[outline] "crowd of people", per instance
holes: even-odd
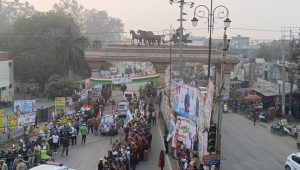
[[[116,139],[113,144],[112,149],[108,151],[108,155],[103,158],[100,158],[98,166],[98,170],[109,170],[113,169],[118,170],[131,170],[129,169],[135,170],[137,165],[142,161],[146,161],[151,148],[152,136],[151,129],[151,125],[156,121],[151,121],[153,118],[149,116],[154,114],[151,113],[156,111],[152,108],[154,107],[153,102],[149,101],[145,102],[143,101],[139,101],[140,105],[136,107],[132,113],[132,117],[128,120],[128,116],[126,119],[127,121],[123,129],[124,133],[123,139]],[[146,111],[144,112],[141,111],[141,106]],[[151,112],[147,114],[147,112]]]

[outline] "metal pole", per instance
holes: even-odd
[[[281,50],[282,56],[282,77],[281,75],[282,81],[282,115],[285,115],[285,58],[283,46],[284,41],[282,39],[282,46]]]
[[[213,15],[212,11],[213,1],[211,0],[210,10],[209,13],[208,18],[209,16],[209,23],[208,21],[209,26],[208,24],[209,30],[209,49],[208,64],[208,79],[210,78],[210,74],[211,60],[211,49],[212,39],[211,35],[212,33]]]
[[[182,42],[183,30],[183,10],[184,0],[180,0],[180,35],[179,39],[180,51],[179,63],[180,71],[180,78],[184,79],[183,78],[183,52],[182,50],[183,46]]]

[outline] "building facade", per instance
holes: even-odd
[[[4,102],[13,101],[14,91],[14,74],[13,57],[12,53],[6,52],[0,52],[0,101],[6,101]]]

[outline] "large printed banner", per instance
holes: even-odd
[[[36,101],[34,100],[15,100],[14,103],[14,112],[17,116],[22,115],[25,113],[29,113],[36,112],[36,108],[35,105]]]
[[[208,137],[208,133],[206,132],[202,133],[198,133],[198,142],[199,142],[198,144],[199,148],[198,146],[199,150],[198,149],[199,156],[199,160],[202,160],[203,156],[204,155],[208,155],[207,149]]]
[[[176,126],[176,131],[173,138],[172,145],[174,147],[176,146],[176,142],[178,141],[182,141],[186,148],[191,149],[193,148],[194,141],[197,140],[196,129],[196,125],[191,121],[183,117],[179,116],[177,117]]]
[[[101,96],[102,84],[97,84],[93,85],[92,89],[93,93],[93,95],[94,97]]]
[[[211,115],[213,104],[214,88],[214,86],[211,80],[209,80],[208,85],[208,93],[206,97],[205,104],[203,120],[203,124],[201,124],[201,129],[208,129],[209,125],[210,125]]]
[[[66,98],[64,97],[55,97],[55,113],[58,114],[65,113],[66,107]]]
[[[10,127],[14,129],[15,128],[23,128],[24,125],[30,124],[35,122],[36,114],[36,101],[34,100],[18,100],[14,101],[14,111],[15,115],[11,117],[10,122]]]
[[[0,111],[0,135],[4,134],[5,132],[5,122],[4,111],[2,108]]]
[[[175,92],[173,100],[173,105],[174,110],[178,115],[188,119],[194,122],[196,122],[196,105],[197,101],[199,104],[199,99],[197,98],[197,94],[199,90],[197,88],[188,86],[186,85],[180,85],[178,82],[175,87]]]

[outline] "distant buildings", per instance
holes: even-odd
[[[11,101],[13,100],[14,92],[14,77],[13,56],[11,53],[5,52],[0,52],[0,101]]]

